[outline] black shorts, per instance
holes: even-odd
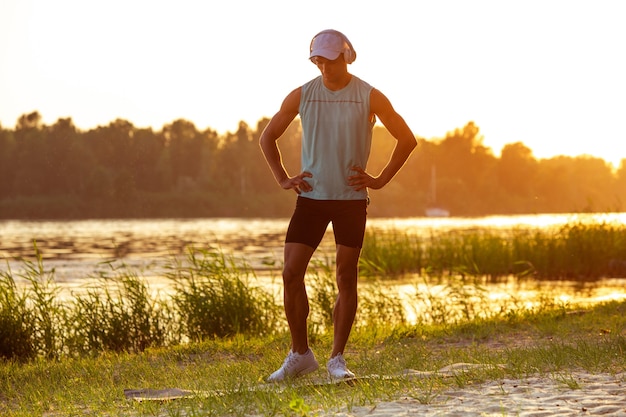
[[[367,200],[316,200],[299,196],[296,203],[296,207],[291,219],[287,232],[285,242],[290,243],[302,243],[316,249],[321,241],[326,231],[328,224],[332,222],[335,239],[335,243],[349,247],[362,248],[365,230],[367,210]]]

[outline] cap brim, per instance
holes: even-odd
[[[320,48],[322,49],[318,49],[311,51],[310,56],[310,58],[317,57],[315,56],[320,56],[332,61],[333,60],[337,59],[341,53],[335,50],[330,49],[326,49]]]

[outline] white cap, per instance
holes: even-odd
[[[320,56],[330,60],[334,60],[338,58],[340,54],[344,53],[347,51],[353,52],[352,47],[346,37],[339,32],[334,30],[326,30],[321,32],[313,38],[310,48],[310,59],[316,56]]]

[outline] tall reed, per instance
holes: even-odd
[[[36,355],[37,345],[35,339],[35,317],[32,311],[27,304],[28,295],[27,291],[20,291],[17,287],[11,271],[10,266],[7,272],[0,271],[0,358],[8,359],[27,360],[32,358]]]
[[[85,293],[74,294],[74,299],[68,312],[67,341],[69,352],[76,354],[101,351],[132,352],[140,352],[151,346],[160,346],[177,343],[179,339],[173,330],[173,315],[169,304],[162,300],[151,296],[146,282],[138,276],[136,272],[130,271],[123,264],[120,268],[110,264],[114,273],[113,277],[104,272],[97,284],[87,289]]]
[[[181,321],[181,331],[184,337],[192,341],[198,341],[208,338],[218,338],[232,336],[236,334],[251,334],[260,335],[270,333],[276,326],[279,311],[274,302],[273,297],[261,288],[250,285],[249,278],[254,277],[254,271],[246,265],[237,265],[234,259],[217,250],[188,248],[186,263],[174,259],[169,265],[166,277],[174,282],[174,293],[172,297],[176,311]]]
[[[425,263],[425,255],[424,251],[427,246],[422,237],[395,230],[383,231],[375,230],[367,232],[360,259],[360,269],[361,273],[371,276],[382,276],[391,275],[396,276],[406,273],[419,271]]]
[[[173,293],[167,297],[152,294],[147,284],[136,272],[111,264],[111,272],[99,277],[98,284],[75,293],[70,300],[61,301],[53,270],[47,271],[35,244],[35,260],[24,260],[23,272],[0,271],[0,357],[27,361],[37,356],[49,358],[112,351],[140,352],[151,346],[169,346],[184,342],[238,336],[263,336],[282,332],[286,328],[281,305],[277,304],[274,296],[250,283],[256,278],[252,269],[217,250],[189,248],[186,259],[171,259],[165,275],[173,282]],[[407,318],[401,298],[380,284],[381,280],[415,272],[423,280],[410,303],[425,315],[416,314],[416,322],[447,323],[479,317],[484,311],[487,296],[481,286],[482,280],[516,276],[530,276],[542,279],[591,279],[614,276],[626,277],[626,226],[614,224],[591,224],[573,223],[553,229],[453,230],[424,236],[393,231],[389,232],[371,231],[366,238],[360,267],[363,274],[370,277],[364,281],[359,293],[359,310],[356,326],[364,328],[406,323]],[[320,334],[331,327],[336,294],[334,266],[328,259],[326,263],[312,264],[306,281],[310,286],[311,322],[314,333]],[[500,313],[506,314],[520,306],[502,306]],[[432,279],[438,279],[441,285],[431,286]]]
[[[410,272],[435,276],[456,275],[486,276],[495,279],[511,276],[531,276],[541,279],[554,279],[593,280],[605,277],[626,277],[626,225],[605,223],[589,224],[577,222],[554,228],[517,228],[506,230],[482,229],[455,229],[437,233],[433,231],[427,236],[405,233],[396,230],[386,231],[375,230],[367,232],[361,259],[361,269],[365,275],[384,277],[394,277]]]
[[[2,356],[8,355],[18,359],[27,359],[39,354],[47,358],[56,358],[63,347],[64,308],[58,299],[58,288],[54,283],[54,271],[46,271],[43,265],[42,256],[34,242],[35,260],[24,260],[23,264],[24,270],[16,275],[28,284],[19,290],[9,266],[6,272],[0,272],[0,316],[3,323],[0,334]]]
[[[190,249],[186,263],[173,258],[166,276],[174,281],[174,293],[169,297],[152,294],[145,280],[125,265],[110,264],[112,273],[103,273],[90,285],[72,293],[72,298],[62,301],[59,296],[60,288],[54,279],[54,270],[46,271],[40,255],[36,249],[36,261],[24,260],[24,271],[16,274],[9,268],[0,274],[0,357],[6,359],[29,360],[39,356],[54,358],[92,354],[109,351],[120,352],[141,352],[150,347],[172,346],[183,342],[243,335],[261,336],[279,331],[280,311],[272,296],[260,288],[250,285],[247,279],[254,273],[249,267],[236,265],[234,260],[217,251]],[[17,285],[16,280],[24,281],[24,285]]]

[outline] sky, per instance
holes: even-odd
[[[287,93],[320,73],[307,57],[311,38],[321,30],[333,28],[346,34],[356,49],[357,59],[348,69],[384,93],[419,138],[436,139],[472,121],[480,128],[484,144],[498,156],[504,145],[522,141],[538,158],[588,155],[601,158],[617,167],[626,154],[626,25],[626,5],[620,0],[459,0],[417,1],[395,0],[322,0],[310,2],[283,0],[173,1],[147,0],[0,0],[0,126],[13,129],[19,116],[38,110],[47,125],[69,116],[79,129],[88,130],[120,118],[137,126],[158,129],[180,118],[193,122],[199,130],[210,128],[220,133],[235,132],[241,120],[254,128],[260,119],[274,115]]]

